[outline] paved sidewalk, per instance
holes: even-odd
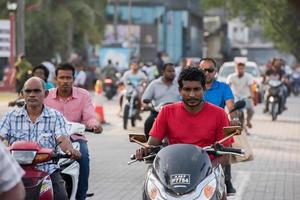
[[[252,135],[247,137],[253,146],[255,159],[253,161],[234,164],[232,168],[233,174],[233,183],[237,190],[236,196],[230,199],[241,200],[296,200],[300,199],[300,192],[299,188],[300,184],[300,104],[300,98],[292,97],[288,99],[288,110],[278,117],[278,121],[271,122],[271,116],[266,114],[261,113],[263,109],[261,105],[256,108],[256,112],[253,123],[254,127],[250,131]]]

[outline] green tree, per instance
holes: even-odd
[[[99,44],[101,40],[105,26],[104,11],[106,4],[106,0],[32,0],[26,0],[26,18],[25,22],[26,38],[26,53],[28,58],[35,64],[52,57],[58,53],[62,56],[63,60],[67,59],[72,51],[78,52],[85,55],[87,44]],[[3,18],[9,14],[6,10],[0,11],[0,16]],[[0,4],[2,7],[6,5],[7,0],[0,0]]]
[[[257,0],[246,1],[242,0],[202,0],[202,6],[206,9],[217,7],[221,7],[225,9],[228,13],[229,17],[236,17],[240,15],[244,15],[246,23],[251,24],[254,20],[258,19],[264,30],[264,35],[274,43],[277,48],[283,51],[293,54],[298,61],[300,61],[300,17],[298,8],[299,4],[296,0],[263,0],[265,1]]]

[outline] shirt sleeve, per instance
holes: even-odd
[[[0,171],[0,193],[9,191],[11,189],[15,186],[20,182],[23,175],[24,175],[24,171],[6,149],[6,148],[1,141],[0,144],[0,164],[1,162]]]
[[[89,94],[85,94],[87,95],[84,98],[83,105],[84,103],[83,108],[84,108],[82,114],[82,122],[87,128],[91,128],[99,125],[99,121],[97,119],[94,106],[93,105],[91,97]]]
[[[10,123],[10,116],[9,118],[10,114],[8,113],[1,119],[0,124],[0,136],[6,139],[8,139],[10,127],[9,121]]]
[[[56,138],[60,137],[61,136],[68,136],[68,126],[67,122],[65,118],[62,114],[57,111],[55,111],[56,115],[55,118],[56,116],[55,132],[54,130]]]
[[[234,97],[231,89],[228,84],[224,84],[224,100],[226,101],[230,99],[234,99]]]
[[[164,107],[159,113],[155,121],[151,130],[150,131],[149,135],[158,139],[162,141],[163,139],[167,134],[168,125],[167,122],[167,111],[165,107]]]
[[[155,82],[151,82],[144,92],[142,96],[142,100],[147,99],[148,99],[152,100],[154,97],[154,85],[153,83]]]

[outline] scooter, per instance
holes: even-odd
[[[281,102],[281,96],[285,94],[282,94],[280,87],[282,87],[283,83],[282,81],[276,80],[269,80],[267,86],[267,94],[268,94],[266,99],[268,106],[268,108],[266,109],[270,110],[270,113],[272,117],[272,121],[274,121],[276,120],[278,115],[280,114],[283,109],[282,107],[283,102]]]
[[[67,193],[70,200],[75,200],[77,191],[79,172],[79,163],[75,160],[71,159],[59,148],[53,149],[41,148],[37,142],[27,141],[17,141],[12,144],[9,148],[13,156],[18,162],[24,170],[25,174],[22,180],[25,187],[26,193],[26,200],[48,200],[53,199],[53,191],[51,179],[49,174],[36,168],[37,164],[43,163],[51,161],[57,164],[64,180],[65,181]],[[83,135],[85,131],[91,131],[90,129],[86,129],[84,125],[78,123],[68,122],[69,129],[68,134],[74,134]],[[80,151],[80,146],[78,142],[72,142],[74,149]]]
[[[212,145],[202,148],[192,144],[174,144],[166,147],[158,146],[149,147],[143,143],[147,141],[144,135],[129,134],[129,140],[149,149],[150,154],[142,158],[146,162],[154,163],[149,166],[145,179],[143,190],[143,199],[146,200],[173,200],[177,199],[190,200],[221,200],[226,190],[224,173],[220,164],[214,167],[212,165],[208,155],[212,154],[216,156],[221,155],[234,155],[243,156],[244,154],[243,150],[225,147],[221,144],[235,135],[240,135],[242,130],[241,126],[232,126],[228,127],[224,127],[223,131],[226,137]],[[132,161],[128,162],[129,165],[137,161],[134,154],[130,157]],[[230,112],[232,112],[239,108],[237,107]]]
[[[117,91],[117,86],[116,84],[111,77],[106,77],[103,82],[104,82],[103,84],[103,88],[105,95],[106,96],[108,100],[110,100],[116,95]]]
[[[144,161],[150,163],[153,159],[153,163],[148,169],[145,180],[143,190],[143,200],[149,200],[160,199],[165,200],[169,199],[200,200],[221,200],[226,190],[224,173],[220,164],[213,168],[208,154],[219,155],[223,155],[227,154],[243,156],[244,152],[240,149],[228,148],[220,144],[226,140],[222,141],[219,141],[213,145],[202,148],[191,144],[176,144],[165,147],[158,146],[150,148],[150,154],[144,158]],[[226,139],[230,138],[241,133],[242,128],[238,126],[236,127],[226,127],[223,131],[230,134]],[[135,135],[131,134],[130,136],[130,140],[139,144],[140,142]],[[134,160],[127,163],[130,164],[136,161],[134,154],[130,159]],[[140,141],[146,141],[144,139]]]
[[[300,92],[300,72],[299,72],[295,70],[292,74],[290,80],[291,83],[290,84],[292,93],[296,96],[298,96]]]

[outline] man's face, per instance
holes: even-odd
[[[199,63],[199,68],[203,70],[205,73],[206,79],[206,83],[209,84],[213,82],[215,78],[216,72],[215,68],[214,63],[208,60],[204,60]]]
[[[58,89],[64,92],[68,92],[72,90],[72,88],[74,80],[73,74],[72,70],[59,70],[56,77],[56,82]]]
[[[36,106],[42,106],[43,104],[44,98],[46,97],[46,93],[41,82],[41,80],[37,79],[31,79],[27,82],[26,82],[22,91],[23,96],[26,102],[26,105],[31,106],[29,107]]]
[[[171,81],[173,81],[176,75],[175,73],[175,69],[173,65],[168,65],[165,70],[163,74],[163,76],[166,80]]]
[[[137,71],[139,67],[137,63],[133,63],[131,64],[131,68],[133,71]]]
[[[189,107],[193,108],[199,106],[203,99],[203,95],[204,89],[201,85],[199,81],[182,81],[183,86],[179,90],[180,93],[183,99],[184,104]]]
[[[47,79],[46,78],[45,75],[44,70],[40,69],[36,69],[33,74],[33,76],[41,78],[43,80]]]
[[[236,71],[239,77],[243,76],[245,72],[245,66],[243,65],[237,65],[236,67]]]

